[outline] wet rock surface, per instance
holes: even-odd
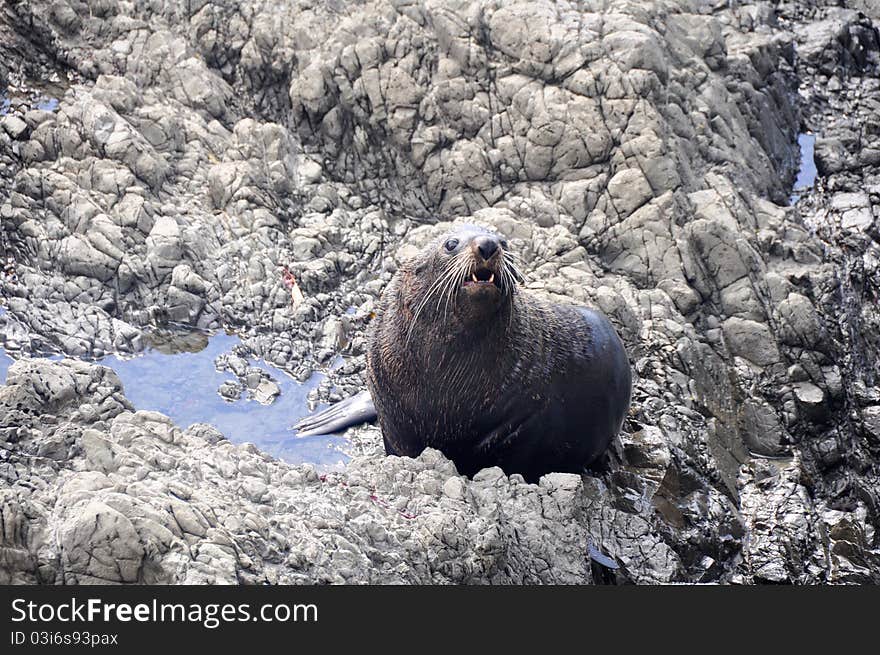
[[[376,427],[351,432],[356,455],[344,471],[320,476],[311,466],[288,466],[248,446],[235,446],[208,425],[176,426],[160,414],[134,410],[112,371],[91,363],[24,360],[14,364],[0,393],[3,582],[790,582],[880,582],[878,449],[880,445],[878,216],[880,151],[877,14],[812,3],[712,5],[703,3],[371,2],[333,7],[300,3],[122,4],[112,7],[35,0],[3,7],[0,79],[11,91],[0,129],[0,231],[3,346],[15,356],[51,352],[90,357],[143,350],[145,330],[170,323],[238,332],[250,353],[303,379],[343,355],[312,400],[332,401],[362,389],[365,334],[377,298],[402,258],[459,218],[498,228],[524,257],[527,287],[554,298],[596,306],[609,316],[626,342],[636,376],[632,411],[605,464],[590,476],[550,475],[534,486],[492,468],[466,480],[434,450],[415,459],[383,457]],[[272,401],[274,381],[242,368],[232,351],[219,363],[238,377],[220,393]],[[789,206],[803,130],[816,133],[817,184]],[[621,564],[613,573],[598,571],[587,555],[592,546]],[[51,80],[57,104],[37,106]]]

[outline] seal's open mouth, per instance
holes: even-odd
[[[484,287],[493,286],[500,288],[499,277],[489,268],[485,266],[479,266],[471,272],[470,277],[464,281],[463,286],[467,287],[472,286]]]

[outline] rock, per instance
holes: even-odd
[[[654,485],[654,491],[661,484],[672,461],[672,457],[667,439],[659,429],[653,426],[646,426],[641,430],[630,435],[621,435],[621,439],[627,464],[638,470],[638,474]]]
[[[444,495],[454,500],[463,500],[466,486],[462,479],[458,477],[454,477],[448,479],[443,486],[443,491]]]
[[[750,452],[756,454],[765,456],[776,457],[787,454],[788,450],[784,444],[790,438],[780,421],[776,411],[767,403],[759,403],[749,399],[742,403],[740,414],[744,442]]]
[[[825,406],[825,396],[822,389],[809,382],[798,382],[793,385],[795,397],[799,405],[808,417],[815,419],[826,415]]]
[[[67,273],[73,275],[81,275],[103,281],[107,281],[112,278],[119,265],[119,261],[101,252],[93,246],[84,238],[78,235],[73,235],[62,240],[60,246],[60,266]]]
[[[778,362],[780,357],[779,352],[772,334],[766,325],[758,322],[732,317],[725,320],[722,325],[725,340],[732,354],[741,356],[759,366],[766,366]]]
[[[849,167],[849,158],[847,149],[843,143],[838,138],[817,138],[814,148],[814,154],[817,170],[821,175],[825,176],[845,170]]]
[[[823,338],[823,328],[815,308],[811,302],[802,294],[790,293],[787,298],[778,305],[777,310],[781,318],[781,326],[780,333],[784,342],[793,346],[801,346],[816,349],[821,345]]]
[[[11,114],[9,114],[0,119],[0,125],[11,138],[17,140],[25,138],[27,135],[29,128],[27,123],[19,117]]]
[[[262,380],[254,390],[253,395],[256,401],[262,404],[271,404],[281,392],[281,391],[277,384],[270,380]]]
[[[167,216],[159,216],[154,223],[146,239],[146,260],[157,279],[164,279],[178,264],[183,252],[180,229],[175,220]]]
[[[620,216],[625,217],[629,215],[653,197],[653,192],[647,180],[638,168],[627,168],[614,175],[608,182],[608,191],[615,209]]]
[[[865,193],[838,193],[831,198],[830,207],[840,213],[841,226],[845,229],[865,229],[873,223],[873,216],[869,196]]]
[[[588,576],[585,524],[573,525],[576,494],[582,488],[579,475],[548,475],[539,487],[510,480],[495,468],[471,481],[451,475],[455,468],[436,450],[417,458],[361,457],[347,472],[319,479],[310,467],[294,467],[264,456],[254,448],[205,438],[211,430],[197,425],[182,433],[160,414],[119,409],[105,424],[105,431],[91,429],[76,439],[104,444],[115,465],[107,467],[108,460],[77,453],[56,471],[59,485],[34,491],[17,484],[5,504],[13,512],[3,524],[14,525],[23,498],[54,498],[55,513],[41,508],[32,518],[58,527],[60,539],[44,539],[45,532],[27,531],[27,541],[18,544],[22,554],[40,551],[45,558],[60,557],[59,582],[78,583],[116,582],[199,583],[236,580],[288,582],[337,579],[353,582],[465,581],[484,575],[491,581],[576,581]],[[94,403],[107,393],[118,395],[120,386],[107,369],[78,363],[35,360],[11,366],[9,384],[0,388],[0,418],[4,422],[23,404],[57,412],[55,424],[38,414],[27,420],[36,432],[61,430],[84,401]],[[377,538],[402,555],[365,567],[349,567],[334,554],[338,548],[355,562],[370,561]],[[35,574],[36,559],[25,554],[4,571],[19,578]],[[65,383],[52,385],[50,405],[28,381],[33,373]],[[17,475],[38,476],[39,471],[25,472],[26,459],[15,454],[9,463]],[[335,517],[340,506],[349,506],[352,519],[341,523]],[[197,486],[182,483],[197,470],[201,471]],[[552,518],[542,519],[542,507],[553,507]],[[258,560],[245,553],[265,552]],[[271,527],[262,508],[273,516]]]
[[[61,526],[61,553],[66,583],[95,584],[136,582],[143,562],[144,552],[136,530],[128,518],[100,501],[92,501],[77,509]]]
[[[227,381],[222,383],[218,389],[218,393],[226,400],[233,401],[240,399],[243,390],[240,384],[233,382]]]
[[[880,442],[880,405],[865,408],[862,413],[865,428],[872,442],[876,444]]]
[[[747,554],[745,568],[752,579],[763,582],[792,583],[807,579],[817,574],[817,567],[821,566],[822,556],[813,505],[808,493],[800,481],[798,462],[794,460],[775,462],[771,460],[758,460],[744,470],[741,478],[743,511],[751,528],[753,542]],[[797,557],[779,557],[786,550],[797,553]]]
[[[353,459],[339,472],[286,465],[201,425],[182,430],[160,415],[134,411],[109,371],[89,364],[19,362],[0,391],[0,438],[4,445],[2,519],[15,532],[3,542],[3,582],[132,581],[147,583],[432,582],[582,582],[592,580],[589,547],[618,562],[617,582],[878,582],[880,567],[869,541],[880,525],[876,453],[879,360],[877,213],[880,155],[879,47],[871,13],[825,5],[727,3],[711,9],[676,3],[613,3],[607,8],[568,3],[358,3],[334,13],[319,5],[242,3],[238,11],[211,0],[180,16],[148,3],[92,4],[90,12],[36,0],[1,16],[0,75],[17,89],[0,135],[0,249],[7,258],[0,276],[0,345],[17,357],[57,350],[80,357],[142,350],[145,331],[169,323],[239,331],[245,347],[216,357],[217,369],[236,376],[218,390],[235,401],[245,389],[268,403],[274,382],[248,361],[269,360],[301,380],[333,361],[332,380],[313,391],[310,401],[334,401],[362,390],[365,343],[377,299],[400,262],[458,220],[490,225],[508,235],[530,292],[606,311],[624,339],[636,374],[633,409],[596,475],[549,477],[536,486],[492,468],[468,480],[435,450],[414,459],[381,457],[381,436],[374,426],[350,430]],[[791,202],[801,129],[815,135],[816,183]],[[38,110],[32,80],[61,80],[57,108]],[[79,521],[87,507],[100,532]]]
[[[297,170],[301,183],[305,185],[318,183],[321,179],[323,170],[320,164],[311,159],[304,159],[298,163]]]
[[[267,377],[263,370],[253,367],[249,367],[243,376],[246,387],[252,390],[256,390],[257,388]]]
[[[168,290],[167,299],[167,315],[169,319],[178,322],[195,324],[199,315],[205,304],[204,300],[197,295],[181,289],[175,286],[171,286]]]

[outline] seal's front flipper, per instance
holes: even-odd
[[[339,402],[315,414],[301,418],[294,426],[300,436],[308,436],[330,434],[355,425],[373,421],[377,418],[376,408],[368,391],[364,391]]]

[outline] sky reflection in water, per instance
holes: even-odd
[[[302,385],[277,368],[260,361],[250,361],[249,365],[269,372],[281,388],[281,393],[271,405],[264,406],[243,394],[241,399],[231,402],[224,400],[216,391],[225,380],[236,380],[232,374],[216,371],[213,359],[240,343],[239,337],[223,333],[211,335],[188,333],[170,338],[155,338],[152,347],[136,357],[124,358],[114,355],[104,357],[97,363],[114,369],[123,383],[125,395],[137,409],[158,411],[170,417],[182,428],[198,422],[211,424],[235,443],[252,442],[265,452],[291,463],[309,462],[326,467],[345,463],[348,458],[339,450],[347,441],[339,435],[296,438],[290,426],[299,418],[308,413],[307,394],[320,383],[324,376],[316,373]],[[13,360],[0,348],[0,382],[5,382],[7,371]]]

